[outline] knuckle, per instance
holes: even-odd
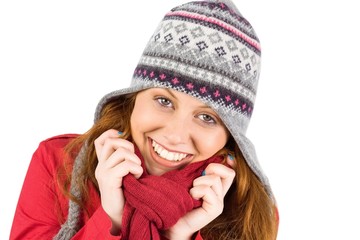
[[[204,189],[205,195],[208,195],[212,193],[213,192],[213,188],[212,190],[211,186],[205,186],[203,187]]]
[[[98,138],[97,137],[94,141],[94,145],[97,146],[101,145],[100,144],[100,139]]]
[[[214,169],[215,167],[216,169],[217,163],[210,163],[207,167],[207,169],[213,171]]]
[[[104,145],[110,145],[112,141],[110,138],[106,138],[104,141]]]
[[[124,166],[124,169],[130,169],[132,164],[130,160],[126,159],[124,159],[124,160],[121,164],[123,168]]]
[[[223,212],[224,206],[222,203],[218,205],[219,206],[215,208],[216,210],[216,215],[219,215]]]
[[[236,171],[234,169],[230,169],[230,170],[229,174],[231,178],[234,178],[236,175]]]
[[[96,168],[95,171],[95,178],[99,181],[101,178],[102,174],[102,170],[100,168]]]
[[[126,142],[128,146],[128,147],[132,153],[133,152],[135,151],[135,147],[133,143],[129,141],[121,139],[121,140]]]

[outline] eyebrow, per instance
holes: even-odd
[[[165,88],[163,89],[168,92],[171,96],[177,100],[178,100],[176,96],[169,90],[171,89]]]

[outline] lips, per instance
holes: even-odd
[[[182,160],[186,158],[186,157],[190,155],[188,154],[177,152],[170,151],[166,149],[162,146],[153,140],[152,141],[152,146],[154,150],[160,157],[169,161],[177,162]]]

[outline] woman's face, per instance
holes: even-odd
[[[149,174],[154,175],[161,175],[168,171],[181,168],[190,163],[205,160],[212,156],[221,149],[223,148],[227,141],[229,134],[227,130],[216,113],[210,108],[195,98],[183,93],[174,90],[158,88],[153,88],[142,91],[137,94],[133,111],[131,117],[131,133],[134,141],[144,158],[146,167]]]

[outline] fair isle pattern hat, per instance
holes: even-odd
[[[156,87],[173,89],[191,95],[211,107],[220,117],[232,135],[242,152],[247,163],[263,184],[271,197],[272,192],[267,178],[263,172],[257,159],[254,147],[245,135],[253,111],[260,70],[261,47],[255,32],[251,25],[240,13],[234,4],[229,0],[210,0],[208,1],[194,1],[176,7],[166,14],[148,43],[134,72],[130,87],[112,92],[104,96],[98,104],[95,115],[95,122],[99,119],[102,108],[110,100],[122,95]]]

